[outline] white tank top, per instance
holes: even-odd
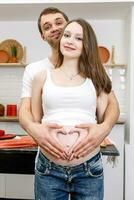
[[[51,71],[47,70],[47,75],[46,80],[43,87],[42,98],[42,100],[44,115],[42,119],[42,124],[43,122],[48,123],[58,123],[59,125],[63,125],[65,130],[68,132],[70,128],[74,127],[77,123],[77,125],[83,123],[91,123],[95,124],[96,122],[96,104],[97,98],[95,88],[91,80],[92,79],[87,78],[83,84],[76,86],[68,86],[70,87],[59,86],[52,81],[51,76]],[[65,135],[61,133],[54,134],[53,132],[53,137],[59,141],[67,150],[71,148],[80,141],[87,135],[87,130],[81,130],[80,132],[71,134],[65,134]],[[74,166],[82,163],[86,161],[91,158],[99,152],[100,148],[98,146],[97,148],[87,155],[78,159],[74,159],[70,161],[61,159],[58,159],[54,157],[46,151],[42,149],[41,150],[47,158],[56,163],[57,164],[65,166]]]
[[[56,123],[60,125],[69,126],[73,126],[77,124],[86,123],[91,123],[95,124],[96,122],[96,102],[97,100],[96,91],[91,79],[87,78],[86,78],[85,82],[80,85],[76,86],[72,86],[66,87],[55,84],[51,78],[51,71],[47,69],[47,75],[46,80],[43,87],[42,100],[44,114],[42,120],[42,122],[49,123]]]

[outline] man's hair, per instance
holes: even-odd
[[[52,14],[58,13],[62,14],[62,15],[67,22],[69,21],[69,20],[66,14],[57,8],[53,7],[49,7],[47,8],[46,8],[41,12],[39,17],[38,20],[38,27],[40,34],[42,34],[41,25],[41,18],[43,15]]]

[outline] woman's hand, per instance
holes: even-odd
[[[33,133],[34,137],[33,139],[37,142],[40,147],[56,158],[59,158],[66,159],[66,152],[64,148],[58,141],[54,139],[53,134],[54,134],[60,130],[63,130],[63,127],[57,124],[47,124],[33,123],[31,128]]]
[[[77,128],[86,129],[88,133],[86,137],[83,138],[80,142],[76,144],[74,148],[73,147],[72,151],[74,155],[74,157],[78,158],[83,157],[89,154],[98,147],[99,147],[101,143],[108,134],[109,133],[107,127],[105,123],[100,123],[102,124],[84,124],[76,125],[75,127]]]

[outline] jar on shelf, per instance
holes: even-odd
[[[5,106],[2,104],[0,104],[0,116],[4,116],[5,112]]]

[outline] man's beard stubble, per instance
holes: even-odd
[[[54,39],[56,40],[51,39],[47,41],[49,42],[48,43],[53,49],[57,49],[59,44],[59,39]]]

